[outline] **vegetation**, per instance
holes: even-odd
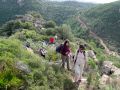
[[[72,1],[70,2],[51,2],[44,0],[20,0],[22,1],[18,3],[18,0],[1,0],[0,3],[0,24],[4,24],[3,23],[12,19],[15,19],[13,18],[17,15],[27,14],[25,13],[29,11],[34,11],[39,12],[48,20],[53,20],[59,24],[63,23],[64,21],[65,20],[71,16],[72,15],[73,15],[80,10],[86,9],[94,6],[94,4],[88,3],[80,3]]]
[[[93,59],[89,58],[88,63],[90,67],[90,71],[84,73],[87,80],[87,86],[95,90],[99,89],[99,84],[100,84],[99,80],[101,76],[100,68],[103,61],[108,60],[113,62],[115,66],[120,67],[120,63],[119,58],[108,55],[103,52],[105,48],[101,45],[99,41],[90,36],[87,28],[83,28],[78,19],[78,13],[82,17],[93,30],[95,32],[106,40],[114,41],[117,46],[119,42],[118,38],[119,32],[113,31],[113,29],[118,30],[119,26],[119,16],[117,11],[119,7],[119,2],[98,6],[86,11],[83,11],[90,7],[97,6],[93,4],[80,3],[72,1],[60,2],[53,2],[45,0],[25,0],[18,2],[18,0],[0,0],[0,23],[3,24],[0,28],[0,90],[39,90],[77,90],[76,86],[73,83],[71,79],[71,72],[65,70],[60,67],[60,63],[56,63],[56,61],[59,61],[61,57],[55,50],[57,45],[61,44],[66,39],[70,40],[70,46],[73,53],[75,53],[78,47],[78,44],[87,44],[87,49],[91,48],[97,53],[97,57],[99,64],[97,66]],[[51,44],[47,45],[42,45],[42,42],[45,41],[49,44],[49,38],[56,35],[58,36],[54,45]],[[114,85],[117,82],[114,82],[112,86],[111,84],[100,90],[107,90],[111,89],[112,90],[116,89],[120,85]],[[41,48],[47,49],[47,54],[45,58],[39,55],[39,49]],[[29,51],[25,46],[26,42],[30,43],[30,47],[34,52]],[[112,38],[108,37],[108,35],[111,35],[114,34]],[[18,66],[24,66],[22,68]],[[111,12],[116,12],[114,13]],[[83,89],[85,88],[80,88]]]
[[[39,89],[43,88],[52,89],[56,89],[63,90],[62,85],[63,87],[64,82],[67,78],[67,75],[63,72],[59,70],[59,67],[55,66],[49,66],[46,61],[46,65],[43,61],[42,58],[38,57],[37,55],[31,54],[24,48],[23,48],[22,44],[19,40],[13,39],[1,39],[0,42],[0,62],[3,62],[0,64],[3,64],[5,69],[3,69],[5,70],[0,72],[0,89],[1,89],[5,90],[3,89],[7,88],[7,90],[13,90],[13,88],[19,89],[21,85],[24,86],[24,84],[28,86],[32,90],[34,90],[34,88],[38,88]],[[22,74],[22,72],[18,69],[16,68],[16,64],[14,63],[21,61],[25,63],[31,69],[31,73],[27,74],[29,75]],[[15,48],[17,49],[14,49]]]
[[[49,21],[45,24],[45,28],[55,28],[56,24],[54,21]]]
[[[4,25],[3,26],[2,30],[0,31],[2,36],[3,33],[3,35],[10,36],[16,32],[21,30],[22,29],[31,29],[29,30],[34,29],[33,24],[29,22],[13,21],[10,21],[8,22]]]
[[[74,35],[79,38],[86,39],[88,39],[89,35],[89,33],[87,29],[83,28],[80,26],[80,21],[79,23],[78,19],[76,15],[74,16],[73,16],[65,21],[65,23],[66,23],[71,26],[71,29],[73,30],[71,30]]]
[[[120,43],[119,45],[120,40],[119,42],[120,30],[119,32],[120,24],[119,26],[120,22],[120,14],[119,16],[120,12],[120,1],[118,1],[113,3],[112,3],[98,6],[91,9],[81,14],[84,18],[84,21],[88,22],[88,24],[91,28],[91,30],[92,30],[104,40],[107,44],[111,50],[118,51],[119,53],[119,49],[120,45],[119,47]]]

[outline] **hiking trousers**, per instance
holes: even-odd
[[[62,61],[62,67],[65,68],[65,61],[67,64],[67,69],[70,70],[69,63],[69,56],[61,55]]]

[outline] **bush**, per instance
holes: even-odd
[[[17,76],[22,76],[22,72],[21,74],[20,72],[17,68],[16,70],[15,63],[15,62],[19,61],[17,60],[22,61],[27,64],[28,61],[33,60],[37,60],[40,58],[33,54],[32,56],[29,52],[26,52],[28,51],[24,48],[23,48],[22,44],[19,40],[13,39],[0,39],[0,61],[4,62],[5,63],[4,68],[6,69],[2,72],[0,72],[0,88],[14,88],[14,87],[18,89],[23,83],[24,81],[25,83],[25,79],[23,79]]]
[[[56,30],[53,28],[49,28],[46,30],[46,34],[50,36],[52,35],[52,36],[56,35]]]
[[[32,39],[34,41],[41,41],[46,40],[44,41],[48,40],[47,41],[49,40],[49,36],[39,34],[34,30],[32,30],[24,29],[20,32],[15,33],[12,37],[11,35],[11,38],[16,38],[21,40],[22,41],[26,41],[28,39]]]
[[[67,75],[69,74],[64,72],[63,72],[58,68],[60,67],[50,66],[47,61],[46,63],[41,60],[43,59],[34,54],[30,54],[22,45],[22,44],[19,40],[13,39],[0,39],[0,63],[3,62],[5,62],[1,64],[5,66],[5,70],[2,72],[0,72],[0,89],[3,90],[7,87],[8,89],[6,90],[11,90],[16,89],[18,90],[20,86],[25,86],[27,89],[32,90],[36,89],[41,90],[41,89],[44,90],[63,90],[63,87],[65,79],[68,79]],[[26,75],[22,73],[21,72],[21,71],[15,68],[15,62],[18,62],[16,61],[21,61],[25,63],[31,69],[31,73],[30,73]]]
[[[48,21],[47,23],[46,21],[45,28],[55,28],[56,24],[54,21]]]
[[[22,81],[23,80],[20,80],[17,76],[16,78],[16,73],[11,70],[7,70],[9,69],[6,70],[4,72],[0,73],[0,79],[1,77],[0,82],[0,89],[4,88],[5,90],[6,86],[8,88],[15,87],[19,87],[21,85]],[[10,69],[12,68],[8,68]]]
[[[44,76],[43,72],[39,71],[37,72],[35,72],[33,76],[34,82],[36,85],[41,86],[47,86],[47,81],[48,83],[47,78],[46,76]]]
[[[10,21],[3,25],[1,30],[1,34],[4,35],[10,36],[16,32],[19,31],[21,31],[21,29],[31,29],[29,30],[34,29],[35,29],[32,23],[30,22],[23,22],[15,20],[11,21]]]
[[[48,50],[47,57],[46,59],[50,61],[52,60],[53,61],[57,61],[59,58],[60,60],[60,58],[54,49],[46,49]]]
[[[77,89],[71,80],[67,79],[65,79],[64,84],[64,90],[77,90]]]
[[[21,22],[22,26],[21,24],[21,28],[26,29],[30,29],[31,30],[36,28],[34,27],[32,22]]]

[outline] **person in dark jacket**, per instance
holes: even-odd
[[[30,48],[30,43],[28,42],[26,42],[26,47],[29,48]]]
[[[68,40],[67,39],[64,43],[63,48],[62,46],[61,53],[62,63],[62,67],[65,68],[65,62],[67,62],[67,69],[70,70],[69,64],[69,60],[70,48],[70,44]]]
[[[44,48],[40,48],[39,53],[41,56],[45,58],[47,52]]]

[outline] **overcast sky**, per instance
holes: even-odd
[[[76,1],[85,2],[98,3],[108,3],[116,1],[119,1],[117,0],[50,0],[53,1]]]

